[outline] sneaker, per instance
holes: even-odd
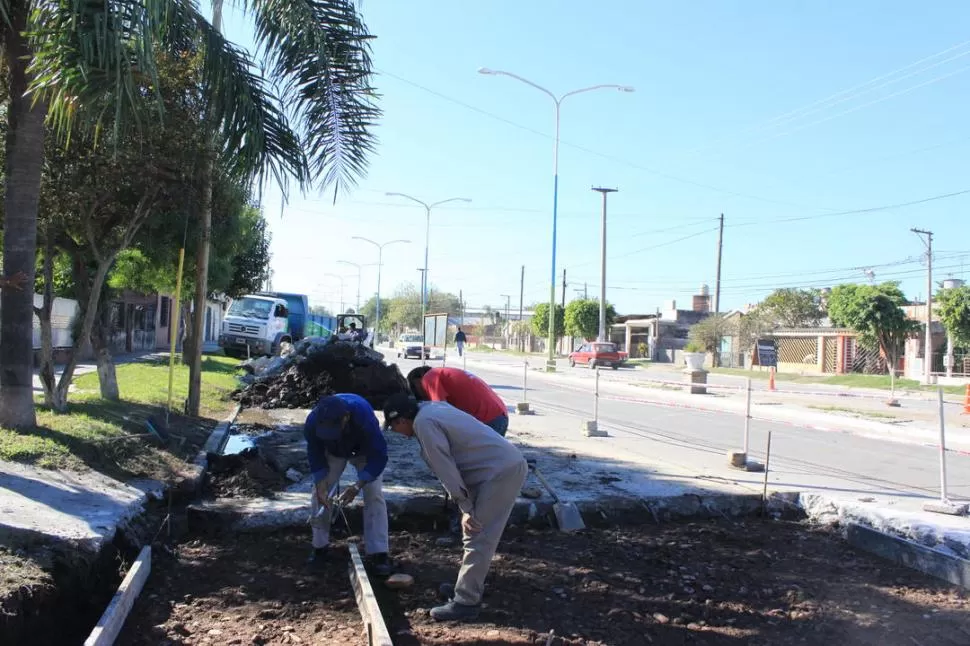
[[[329,545],[321,548],[313,548],[310,555],[307,560],[307,565],[312,568],[319,568],[324,566],[328,562],[330,553]]]
[[[389,577],[392,572],[392,564],[388,554],[386,553],[376,553],[368,556],[369,564],[375,576],[382,577]]]
[[[455,588],[454,584],[450,583],[442,583],[438,589],[438,593],[440,598],[445,601],[451,601],[454,597],[455,592]]]
[[[471,621],[477,619],[480,612],[480,605],[466,605],[458,603],[454,601],[450,601],[443,605],[432,608],[429,615],[436,621]]]

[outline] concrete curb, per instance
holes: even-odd
[[[208,455],[221,452],[229,436],[229,431],[242,409],[242,405],[238,403],[228,417],[217,425],[210,434],[206,442],[197,454],[190,466],[193,473],[187,480],[186,487],[189,491],[196,491],[200,488],[208,468]]]
[[[846,539],[851,545],[903,566],[920,571],[966,589],[970,589],[970,561],[927,547],[906,539],[881,532],[866,526],[850,523],[846,528]]]
[[[730,518],[751,515],[761,510],[761,496],[756,494],[684,494],[676,496],[661,496],[645,498],[617,497],[574,501],[588,524],[657,522],[693,518]],[[306,527],[310,511],[309,493],[283,493],[272,499],[224,499],[191,504],[187,511],[192,529],[237,532],[258,532]],[[391,524],[421,526],[446,529],[449,518],[444,498],[440,493],[421,490],[411,495],[395,492],[384,492]],[[552,499],[535,501],[519,498],[513,509],[508,522],[518,525],[545,525],[554,522]],[[362,528],[362,503],[356,502],[344,509],[352,528]],[[773,503],[769,506],[773,513],[783,512],[784,508]]]

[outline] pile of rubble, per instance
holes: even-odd
[[[233,393],[232,398],[247,407],[274,408],[312,408],[320,397],[338,392],[359,394],[376,408],[380,408],[389,395],[407,391],[407,383],[396,366],[384,364],[383,355],[359,343],[318,337],[308,337],[296,343],[285,356],[250,360],[242,365],[249,374],[242,378],[244,386]]]

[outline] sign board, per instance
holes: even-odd
[[[448,314],[444,313],[437,313],[435,314],[426,314],[424,321],[424,343],[430,350],[431,357],[444,356],[448,340]]]
[[[757,365],[765,367],[777,367],[777,350],[775,341],[771,339],[759,339],[756,343],[756,355]]]

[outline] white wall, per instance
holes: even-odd
[[[71,322],[78,309],[78,304],[74,299],[54,298],[51,317],[53,347],[70,347],[73,342],[70,329]],[[40,349],[41,345],[40,322],[36,314],[33,318],[33,349]],[[43,295],[34,294],[34,306],[38,308],[43,305]]]

